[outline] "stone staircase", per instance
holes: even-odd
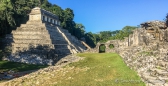
[[[37,22],[31,21],[29,21],[25,24],[21,24],[21,26],[16,29],[17,30],[12,31],[13,39],[14,42],[12,44],[12,53],[13,53],[7,60],[18,62],[30,63],[37,64],[35,63],[42,64],[46,64],[50,65],[56,60],[57,60],[62,57],[67,55],[76,53],[81,52],[82,52],[86,49],[84,45],[77,39],[73,36],[66,30],[56,25],[55,25],[44,23],[41,21],[35,21]],[[34,55],[34,59],[32,56],[29,55]],[[19,59],[15,59],[16,57],[19,58]],[[38,56],[39,60],[36,59]],[[23,54],[25,55],[21,55],[21,53]],[[18,60],[20,59],[24,59],[22,60]],[[40,61],[40,62],[37,61],[41,60]],[[30,57],[32,58],[29,58]],[[48,60],[50,61],[47,61]]]
[[[77,51],[74,53],[81,52],[82,52],[87,49],[86,48],[81,42],[82,41],[79,41],[76,37],[71,35],[68,31],[68,30],[56,28],[61,32],[59,33],[62,33],[64,37],[68,42],[71,46],[71,47],[75,47],[74,48],[73,50]]]

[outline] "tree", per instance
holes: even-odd
[[[94,37],[92,32],[89,32],[85,34],[86,43],[91,47],[95,47],[94,38]]]
[[[84,37],[85,31],[85,26],[81,24],[76,23],[75,30],[74,28],[73,34],[79,39],[83,37]]]
[[[131,35],[133,31],[133,30],[137,28],[138,27],[132,26],[125,26],[122,30],[118,31],[120,32],[118,33],[114,36],[114,39],[120,39],[121,40],[125,38],[123,37],[128,37],[130,33]]]
[[[0,32],[1,30],[0,34],[3,35],[1,34],[6,34],[8,31],[9,26],[14,27],[16,25],[15,20],[13,17],[14,15],[13,2],[12,4],[11,0],[1,0],[0,3],[1,1],[0,6]]]
[[[51,9],[50,11],[54,14],[58,16],[60,21],[63,22],[64,20],[64,11],[63,13],[64,10],[60,7],[59,6],[54,4]]]

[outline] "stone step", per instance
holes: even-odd
[[[52,40],[52,43],[55,44],[68,44],[68,42],[64,40]]]
[[[50,49],[46,49],[46,48],[38,48],[36,49],[36,48],[31,48],[31,49],[29,47],[19,47],[19,48],[16,48],[17,47],[13,48],[12,53],[16,53],[16,52],[29,52],[29,53],[37,53],[38,54],[39,51],[42,54],[46,53],[47,51],[49,51]],[[52,49],[52,48],[51,48]],[[37,51],[38,50],[38,51]],[[35,51],[36,51],[36,52]],[[44,52],[43,52],[44,51]]]
[[[30,28],[35,27],[33,28],[45,27],[46,27],[46,24],[44,23],[42,24],[21,24],[20,28],[21,26],[21,28],[25,27]]]
[[[64,39],[64,37],[62,35],[58,34],[51,34],[50,36],[55,39],[55,38],[58,39]]]
[[[51,34],[51,39],[56,40],[65,40],[62,36],[52,35]]]
[[[21,28],[16,29],[16,31],[47,31],[46,28],[42,27],[34,28],[36,27],[27,28],[29,27],[23,27],[25,28],[19,27]]]
[[[53,27],[47,26],[47,28],[46,26],[47,30],[52,31],[60,32],[55,28],[57,27]]]
[[[52,41],[49,39],[44,40],[46,39],[43,40],[39,40],[35,39],[36,40],[28,39],[29,40],[21,39],[13,39],[14,43],[22,43],[35,44],[42,44],[40,43],[45,44],[52,44]]]
[[[67,44],[55,44],[54,47],[55,45],[55,49],[60,49],[65,48],[63,49],[68,49],[69,45]]]
[[[55,48],[55,50],[69,50],[71,49],[64,47],[66,48]]]
[[[71,54],[71,51],[68,49],[64,49],[66,48],[62,49],[55,49],[56,53],[59,54]]]
[[[28,25],[30,24],[31,25],[44,24],[42,21],[29,21],[25,23]]]
[[[49,35],[48,31],[46,30],[40,31],[42,30],[36,31],[14,31],[13,29],[12,34],[15,35],[22,35],[20,34],[27,35]]]
[[[22,43],[18,44],[20,43],[12,43],[13,48],[32,48],[30,47],[34,48],[39,47],[50,48],[54,49],[54,45],[52,44],[34,44]]]
[[[30,49],[27,51],[25,51],[25,53],[28,52],[34,54],[45,55],[50,54],[49,51],[50,53],[50,49]],[[55,53],[54,51],[53,53]]]
[[[48,33],[55,35],[61,35],[59,32],[55,31],[48,30]]]
[[[20,49],[15,49],[11,52],[15,53],[18,52],[23,52],[36,53],[35,51],[39,52],[41,52],[41,54],[45,53],[49,51],[49,48],[48,50],[46,49],[34,49],[22,48],[18,48]],[[37,50],[38,50],[39,51],[37,51]],[[44,51],[44,52],[43,53],[43,51]]]
[[[39,39],[37,40],[44,39],[50,39],[50,36],[48,35],[13,35],[13,38],[16,39],[26,39],[24,40],[28,39],[32,39],[34,40]]]

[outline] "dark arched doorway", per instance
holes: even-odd
[[[99,47],[99,53],[105,53],[106,46],[105,45],[105,44],[101,44]]]

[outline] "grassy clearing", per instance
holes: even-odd
[[[4,61],[0,61],[0,72],[5,71],[13,70],[14,71],[21,72],[22,71],[33,70],[43,68],[48,66],[44,65],[37,65],[29,64],[14,62]]]
[[[74,70],[70,70],[62,77],[64,78],[60,78],[60,83],[58,78],[57,81],[55,85],[53,86],[124,86],[145,86],[145,85],[140,79],[137,75],[137,73],[127,67],[120,56],[116,54],[112,53],[104,53],[98,54],[85,53],[81,54],[77,54],[79,55],[77,56],[86,57],[85,59],[75,63],[72,63],[66,67],[64,68],[70,67],[74,67]],[[80,70],[84,70],[82,71],[78,71]],[[54,84],[54,79],[53,82]],[[78,70],[76,70],[77,68]]]
[[[140,79],[137,75],[137,73],[127,67],[120,56],[118,54],[112,53],[103,53],[99,54],[93,53],[81,53],[83,54],[79,54],[77,55],[81,57],[85,57],[84,59],[74,63],[70,63],[69,65],[65,66],[62,68],[58,68],[57,70],[53,70],[48,72],[44,72],[38,73],[38,75],[34,74],[23,79],[21,78],[16,80],[9,83],[7,83],[7,86],[15,85],[18,86],[42,86],[124,86],[145,86],[145,85]]]

